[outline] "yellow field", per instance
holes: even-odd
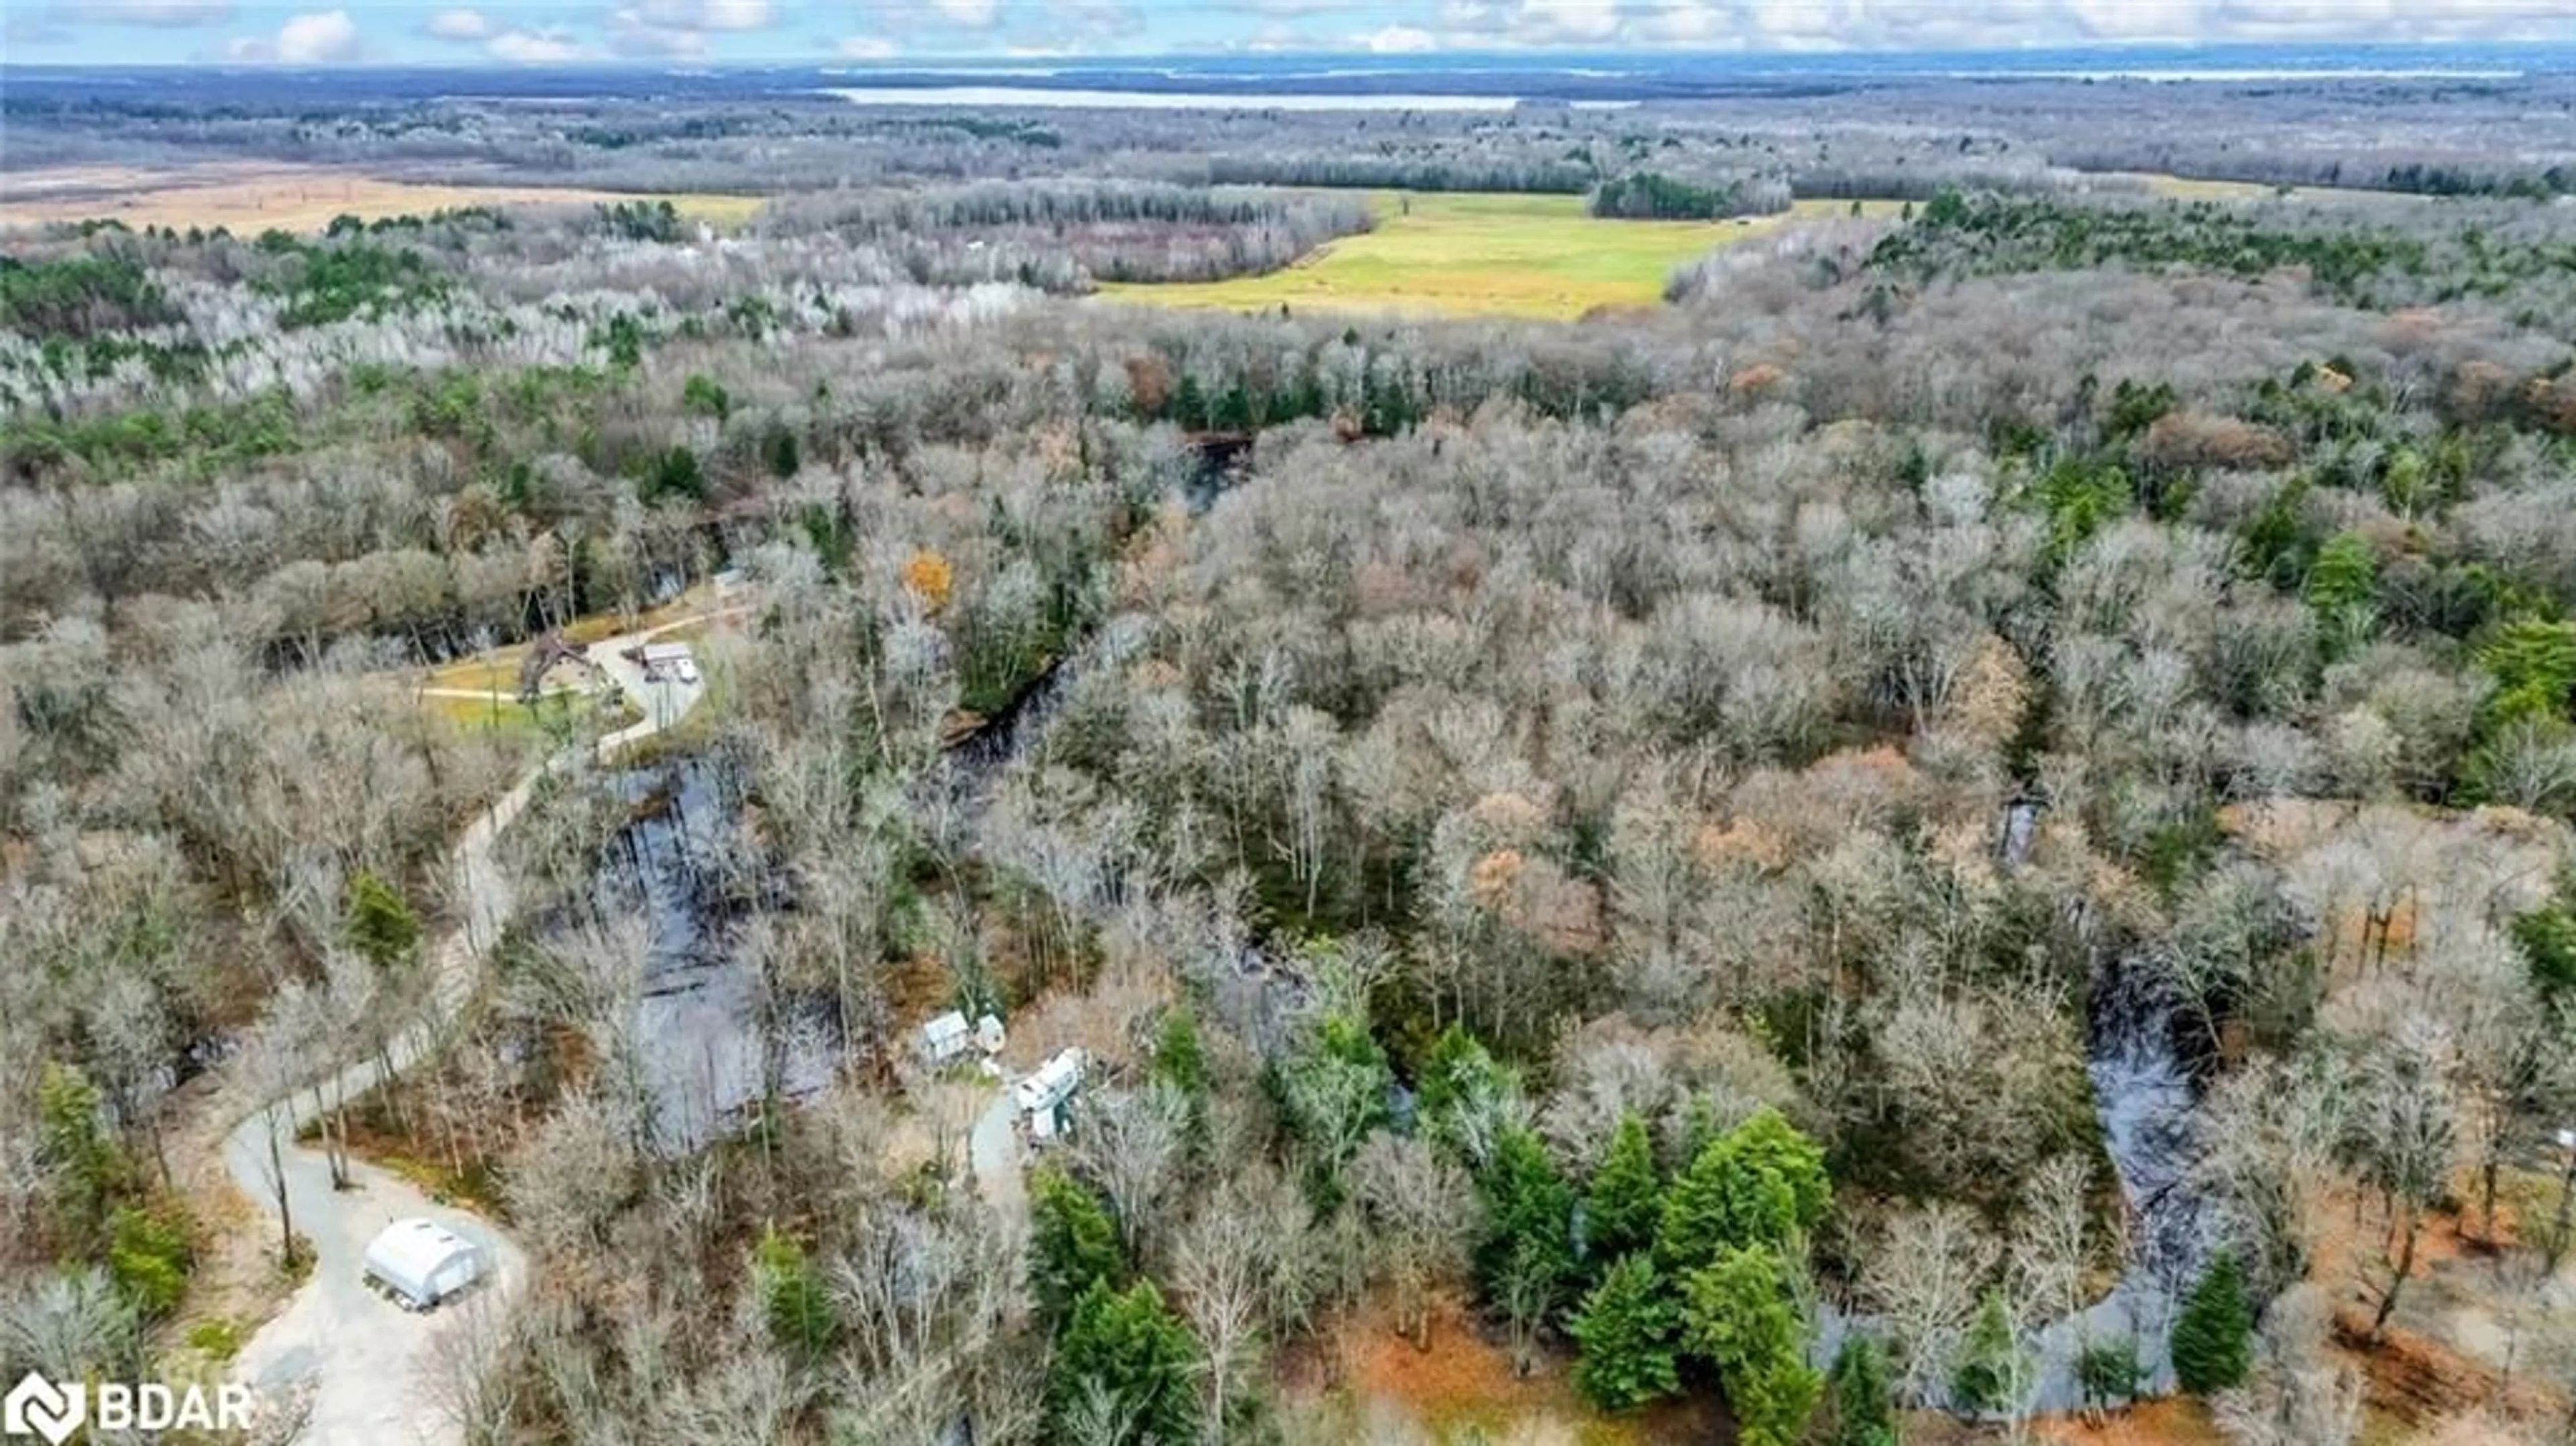
[[[684,215],[726,228],[742,225],[761,205],[760,197],[725,195],[632,195],[571,188],[427,184],[384,179],[336,168],[265,163],[213,163],[163,170],[108,166],[59,167],[0,173],[0,227],[111,218],[137,230],[149,225],[180,228],[224,226],[245,234],[273,228],[293,232],[319,232],[342,213],[368,219],[481,205],[586,204],[668,199]]]
[[[1243,311],[1268,309],[1381,310],[1433,315],[1498,315],[1545,319],[1573,319],[1601,307],[1656,306],[1672,269],[1717,247],[1790,224],[1849,213],[1851,202],[1802,201],[1787,215],[1718,222],[1600,220],[1586,216],[1584,197],[1560,195],[1387,193],[1372,198],[1376,229],[1325,244],[1279,272],[1210,283],[1106,284],[1100,294],[1114,300],[1177,307]],[[1865,214],[1892,214],[1898,203],[1866,202]]]

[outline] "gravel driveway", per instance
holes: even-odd
[[[311,1240],[317,1256],[313,1275],[243,1348],[233,1365],[234,1379],[253,1384],[266,1400],[309,1389],[310,1414],[299,1440],[319,1446],[450,1446],[462,1437],[439,1385],[442,1337],[460,1330],[492,1329],[527,1282],[527,1261],[517,1245],[480,1215],[435,1204],[412,1183],[362,1162],[351,1161],[352,1190],[333,1191],[325,1155],[293,1143],[296,1130],[320,1114],[321,1091],[309,1087],[245,1119],[224,1141],[224,1165],[245,1196],[265,1209],[274,1201],[269,1150],[273,1125],[295,1228]],[[465,919],[435,942],[432,1021],[396,1039],[387,1056],[397,1073],[429,1051],[477,983],[484,959],[512,913],[511,888],[493,853],[497,839],[526,806],[543,765],[529,773],[466,831],[453,854]],[[365,1246],[390,1220],[427,1217],[481,1246],[493,1268],[482,1284],[448,1308],[417,1316],[374,1294],[360,1279]],[[703,683],[646,683],[641,669],[618,655],[665,628],[602,640],[589,652],[643,713],[642,721],[598,741],[603,757],[677,722],[703,697]],[[381,1081],[381,1066],[372,1060],[343,1069],[337,1081],[350,1098]]]

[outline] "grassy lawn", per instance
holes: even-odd
[[[1599,220],[1587,216],[1580,196],[1461,193],[1415,194],[1380,193],[1371,198],[1378,225],[1370,232],[1329,242],[1280,272],[1210,283],[1104,285],[1102,295],[1121,301],[1241,311],[1279,307],[1574,319],[1599,307],[1656,306],[1671,270],[1711,249],[1803,220],[1849,214],[1849,202],[1802,202],[1788,215],[1715,222]],[[1896,203],[1863,203],[1866,214],[1892,214]]]
[[[564,692],[545,695],[534,712],[518,700],[513,688],[477,697],[437,694],[420,694],[418,702],[433,715],[467,731],[487,733],[506,741],[534,744],[550,742],[561,728],[608,730],[634,720],[634,709],[620,700],[605,718],[596,711],[588,695]]]

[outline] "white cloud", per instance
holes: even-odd
[[[1421,53],[1439,49],[1439,38],[1429,31],[1415,26],[1391,24],[1353,39],[1370,53],[1387,54]]]
[[[487,39],[492,33],[490,23],[479,11],[468,9],[451,9],[436,12],[426,21],[425,30],[431,37],[453,41],[471,41]]]
[[[2203,19],[2200,0],[2069,0],[2065,9],[2087,36],[2107,40],[2163,40],[2188,39],[2200,31]]]
[[[721,31],[739,31],[763,28],[771,23],[773,18],[769,0],[704,0],[700,7],[704,28]]]
[[[485,52],[495,59],[514,64],[560,64],[592,58],[593,52],[559,27],[541,30],[509,30],[493,36],[484,45]]]
[[[764,28],[774,19],[770,0],[633,0],[618,11],[619,18],[630,17],[635,24],[675,30],[708,31],[737,31]]]
[[[753,30],[771,25],[777,19],[770,0],[631,0],[611,12],[607,41],[613,51],[626,56],[698,59],[710,54],[712,34]]]
[[[899,47],[891,40],[881,36],[854,35],[840,39],[835,48],[841,58],[855,60],[882,60],[891,58],[899,53]]]
[[[359,60],[362,49],[358,28],[345,10],[292,15],[271,38],[237,37],[228,42],[224,53],[228,59],[242,64],[351,65]]]
[[[1523,0],[1520,10],[1522,25],[1547,39],[1586,43],[1607,40],[1618,32],[1622,16],[1613,0]]]
[[[72,22],[133,25],[178,28],[214,25],[230,20],[234,9],[233,0],[68,0],[52,8],[56,18]]]
[[[999,16],[998,0],[933,0],[933,8],[942,19],[955,26],[971,29],[988,29],[995,24]]]
[[[344,64],[356,60],[360,52],[360,39],[357,27],[345,10],[294,15],[281,26],[274,41],[277,59],[282,63],[296,65]]]
[[[649,19],[639,10],[627,8],[612,13],[609,37],[610,47],[621,55],[694,58],[704,56],[708,50],[707,36],[702,30],[658,24]]]

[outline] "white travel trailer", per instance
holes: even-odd
[[[408,1310],[428,1310],[479,1280],[487,1266],[483,1250],[468,1240],[430,1221],[416,1217],[393,1221],[369,1243],[364,1256],[364,1278],[387,1291]]]
[[[1048,1127],[1056,1123],[1056,1114],[1078,1089],[1083,1065],[1083,1052],[1077,1047],[1068,1047],[1051,1058],[1036,1071],[1013,1085],[1015,1102],[1023,1113],[1031,1117],[1033,1131],[1043,1136],[1052,1133],[1052,1129],[1040,1127],[1037,1122],[1042,1117]]]

